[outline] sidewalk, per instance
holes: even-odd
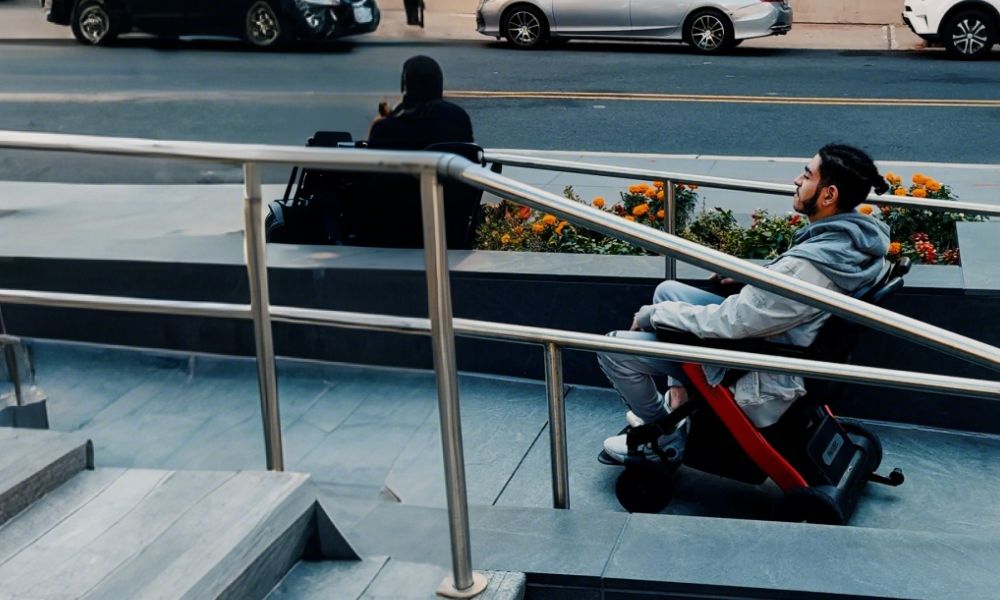
[[[900,24],[871,25],[805,24],[796,23],[788,35],[748,40],[740,48],[797,49],[843,49],[876,51],[881,50],[909,50],[923,47],[923,41]],[[425,29],[407,26],[401,0],[381,0],[382,21],[376,33],[352,39],[386,41],[469,41],[486,42],[492,39],[477,33],[475,25],[475,2],[468,0],[429,0],[425,18]],[[36,0],[8,0],[0,3],[0,40],[72,40],[71,28],[48,23]]]
[[[105,259],[124,256],[157,261],[242,261],[242,186],[235,184],[171,185],[89,185],[0,181],[0,256],[62,257],[70,247],[77,258]],[[706,156],[680,156],[504,150],[509,153],[532,154],[557,159],[660,169],[683,173],[787,183],[800,173],[807,158],[773,158]],[[990,165],[965,165],[886,162],[879,164],[881,172],[892,171],[908,179],[917,171],[950,185],[962,200],[1000,205],[1000,169]],[[507,167],[503,175],[560,195],[568,184],[586,201],[602,195],[610,204],[619,200],[619,193],[636,180]],[[781,215],[790,209],[791,197],[702,188],[698,191],[706,207],[720,206],[746,216],[759,207]],[[284,184],[264,185],[264,200],[278,199],[284,191]]]

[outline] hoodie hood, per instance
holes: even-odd
[[[847,292],[852,292],[874,281],[882,272],[890,241],[888,225],[876,218],[853,211],[832,216],[811,224],[797,232],[794,238],[794,245],[782,256],[792,256],[808,260],[840,288]]]
[[[401,85],[404,96],[404,104],[413,104],[439,100],[443,97],[443,73],[438,63],[428,56],[418,55],[407,60],[403,66]]]

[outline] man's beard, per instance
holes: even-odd
[[[799,212],[810,218],[815,214],[817,205],[821,190],[817,189],[812,197],[803,201],[801,210]]]

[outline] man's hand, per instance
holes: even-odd
[[[727,277],[720,276],[719,274],[714,273],[709,277],[710,281],[719,285],[731,285],[737,283],[734,279]]]
[[[651,318],[654,308],[652,305],[647,305],[640,308],[634,316],[633,322],[631,327],[631,331],[652,330]]]

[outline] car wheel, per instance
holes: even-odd
[[[988,55],[998,38],[998,24],[992,17],[983,11],[975,10],[966,10],[956,14],[947,21],[940,36],[949,54],[959,59],[970,60],[981,59]]]
[[[508,11],[505,15],[502,22],[502,31],[507,40],[517,48],[530,49],[539,47],[548,37],[548,25],[544,16],[538,9],[528,6],[516,6]]]
[[[111,15],[104,4],[96,0],[84,0],[75,6],[72,17],[71,28],[75,38],[82,43],[90,45],[105,45],[113,41],[117,35],[116,24]]]
[[[253,2],[246,13],[244,31],[244,37],[251,45],[262,48],[274,47],[284,40],[285,34],[283,24],[277,12],[271,4],[265,0],[258,0]]]
[[[733,47],[734,41],[734,34],[732,25],[726,16],[715,10],[703,10],[692,15],[688,21],[684,33],[685,40],[698,52],[708,54],[721,53]]]

